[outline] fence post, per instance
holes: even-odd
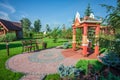
[[[9,43],[10,42],[6,41],[6,46],[7,54],[9,57]]]

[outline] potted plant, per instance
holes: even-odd
[[[45,49],[47,48],[47,42],[42,42],[42,48]]]

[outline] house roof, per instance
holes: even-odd
[[[85,22],[94,23],[101,23],[102,21],[101,20],[97,20],[97,19],[86,16],[87,17],[81,18],[81,23]]]
[[[6,28],[9,30],[22,30],[21,23],[8,21],[6,20],[0,19],[0,21],[4,26]]]

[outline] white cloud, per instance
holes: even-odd
[[[9,4],[1,3],[0,2],[0,6],[6,8],[10,10],[12,14],[13,13],[16,12],[15,8]]]
[[[7,20],[10,20],[9,15],[6,13],[2,11],[0,11],[0,18]]]

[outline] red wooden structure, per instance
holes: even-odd
[[[81,31],[83,31],[82,38],[82,43],[81,47],[82,49],[82,54],[85,56],[87,56],[88,52],[87,53],[88,45],[88,29],[89,27],[93,27],[95,30],[95,45],[94,52],[97,56],[99,53],[99,44],[98,39],[99,41],[99,35],[100,29],[101,19],[100,21],[95,19],[94,18],[93,13],[91,18],[91,16],[89,17],[90,16],[86,16],[81,20],[80,21],[80,16],[78,12],[76,15],[76,17],[74,23],[72,26],[73,31],[73,35],[72,48],[74,50],[76,50],[76,28],[80,28],[84,30]]]

